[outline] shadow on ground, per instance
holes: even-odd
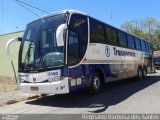
[[[32,101],[26,102],[27,104],[31,104],[45,106],[61,107],[66,108],[88,108],[89,110],[88,112],[95,113],[99,113],[105,111],[110,106],[115,105],[125,100],[129,97],[138,92],[155,83],[159,81],[160,81],[160,76],[154,76],[150,75],[146,80],[139,81],[134,79],[128,79],[121,81],[114,82],[106,84],[104,90],[100,93],[95,95],[91,95],[85,92],[86,91],[73,93],[72,94],[60,95],[55,95],[43,97]]]

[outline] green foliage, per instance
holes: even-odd
[[[135,20],[123,23],[121,26],[121,30],[122,29],[132,34],[145,39],[151,42],[151,43],[153,50],[160,50],[160,22],[158,21],[154,18],[147,18],[143,20]]]

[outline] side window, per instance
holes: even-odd
[[[90,19],[90,39],[91,43],[105,43],[105,38],[104,27],[101,23],[96,21],[97,20]]]
[[[137,50],[141,50],[140,38],[139,40],[139,38],[135,38],[135,47]]]
[[[142,51],[145,51],[145,43],[142,39],[141,42]]]
[[[147,42],[148,46],[149,52],[151,52],[151,46],[149,42]]]
[[[127,43],[126,34],[123,32],[119,31],[118,34],[119,42],[120,46],[125,47],[127,47]]]
[[[129,48],[134,49],[135,47],[134,37],[133,36],[128,34],[127,36],[128,46]]]
[[[82,15],[77,14],[73,14],[71,17],[70,23],[69,26],[68,47],[68,65],[70,65],[70,66],[78,64],[83,58],[85,54],[87,48],[88,40],[88,24],[87,17]]]
[[[116,30],[115,29],[108,26],[106,26],[105,29],[107,41],[107,43],[113,45],[117,45],[118,43]]]
[[[148,44],[146,41],[145,44],[146,48],[145,46],[147,53],[149,51]]]

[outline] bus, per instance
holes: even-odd
[[[157,57],[153,58],[154,65],[155,69],[160,70],[160,57]]]
[[[154,68],[158,70],[160,69],[160,51],[154,51],[153,54],[153,60]]]
[[[151,61],[152,51],[150,46],[150,42],[121,30],[114,27],[101,21],[89,16],[82,12],[74,10],[64,10],[66,11],[59,12],[41,17],[31,22],[27,25],[24,33],[23,38],[17,38],[9,40],[6,46],[7,53],[9,53],[9,48],[10,44],[16,41],[21,41],[19,52],[18,69],[18,82],[20,91],[43,94],[66,94],[78,90],[87,88],[90,92],[95,93],[99,92],[102,88],[105,83],[124,79],[129,78],[136,77],[139,79],[145,79],[147,75],[151,70]]]

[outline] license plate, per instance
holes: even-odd
[[[37,87],[30,87],[31,91],[38,91],[40,89]]]

